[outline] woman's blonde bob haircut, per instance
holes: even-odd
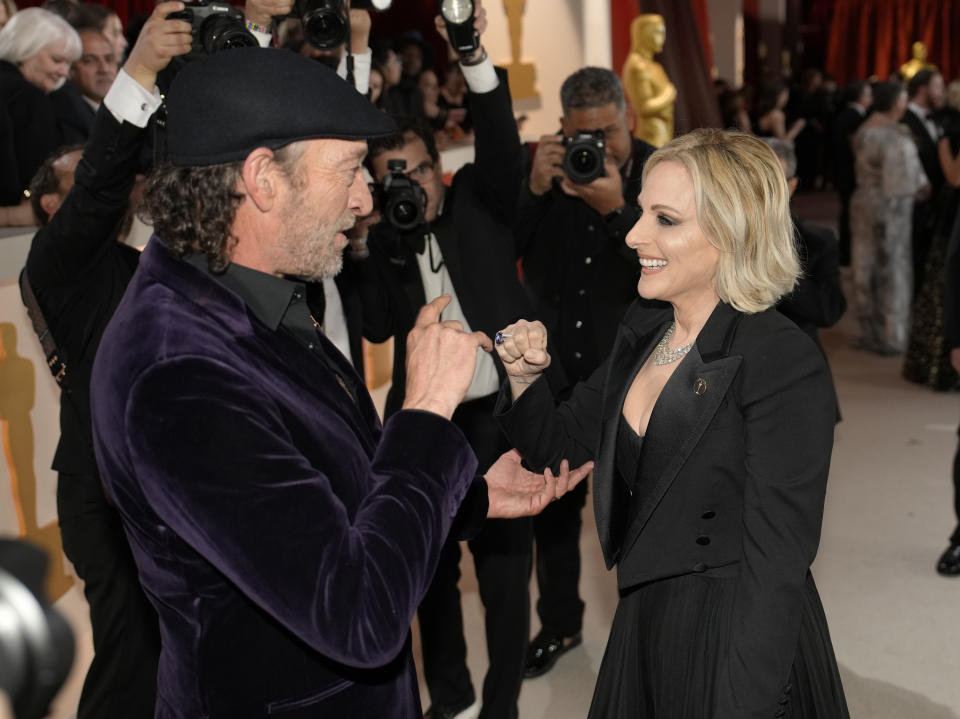
[[[739,132],[710,129],[698,129],[677,138],[655,152],[647,161],[643,173],[644,185],[653,168],[663,162],[674,162],[683,166],[692,180],[699,224],[709,242],[721,251],[715,282],[718,299],[745,313],[756,313],[771,307],[794,287],[800,273],[800,266],[794,241],[794,230],[789,208],[789,192],[780,162],[769,146],[755,136]]]

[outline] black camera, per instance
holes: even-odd
[[[330,49],[340,46],[346,41],[349,30],[349,18],[346,0],[296,0],[292,16],[301,18],[304,34],[308,42],[317,49]],[[386,10],[391,6],[391,0],[353,0],[350,5],[354,9],[377,10]]]
[[[48,561],[43,551],[21,541],[0,539],[0,691],[8,695],[15,719],[41,719],[48,716],[51,701],[62,686],[73,663],[75,648],[72,632],[65,618],[48,604],[43,592],[43,583]]]
[[[387,161],[390,173],[376,189],[376,199],[383,219],[390,225],[400,231],[409,231],[425,223],[426,193],[417,183],[412,181],[405,173],[406,160],[395,159]]]
[[[183,10],[167,14],[167,19],[180,19],[191,23],[191,32],[193,41],[191,51],[184,59],[188,60],[223,50],[241,47],[255,47],[259,45],[257,39],[247,30],[243,13],[227,3],[208,0],[188,0]]]
[[[591,132],[578,132],[574,137],[564,136],[563,144],[566,149],[562,161],[562,167],[568,178],[576,184],[587,184],[605,175],[605,140],[602,130]]]
[[[443,0],[440,4],[440,13],[445,22],[450,43],[461,57],[471,55],[480,47],[479,35],[474,28],[475,8],[473,0]]]

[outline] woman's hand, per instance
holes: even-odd
[[[547,349],[547,332],[545,326],[539,321],[529,322],[525,320],[520,320],[499,332],[495,339],[495,346],[509,378],[514,401],[518,398],[525,388],[538,378],[550,364],[551,359]]]
[[[571,471],[567,459],[561,462],[559,476],[554,476],[548,467],[543,474],[536,474],[522,467],[520,454],[514,449],[502,454],[484,476],[488,490],[488,518],[513,518],[538,514],[551,502],[561,497],[575,486],[592,471],[594,463],[589,462]]]

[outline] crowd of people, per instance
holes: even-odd
[[[65,552],[85,583],[96,650],[80,702],[78,718],[234,716],[421,716],[408,627],[418,615],[429,718],[515,717],[522,680],[543,674],[582,639],[583,602],[579,596],[581,514],[591,491],[604,559],[617,573],[621,598],[591,704],[590,717],[846,717],[846,701],[810,566],[816,554],[838,403],[817,331],[836,322],[846,309],[839,267],[850,266],[861,347],[882,354],[905,354],[905,375],[937,389],[954,388],[960,363],[960,330],[946,307],[956,290],[960,85],[925,67],[902,82],[855,82],[839,92],[822,73],[809,70],[793,93],[780,78],[753,94],[717,83],[725,129],[700,129],[657,148],[634,137],[625,92],[615,72],[590,66],[572,73],[560,87],[560,132],[522,144],[505,73],[493,66],[482,45],[486,11],[476,2],[479,47],[440,63],[418,32],[371,43],[373,15],[354,9],[343,46],[318,49],[282,0],[250,1],[241,20],[254,46],[182,61],[194,44],[182,1],[169,0],[124,34],[118,16],[101,6],[62,0],[18,11],[6,0],[0,40],[0,225],[39,225],[21,282],[69,370],[62,392],[57,501]],[[485,615],[489,668],[478,695],[467,667],[459,582],[463,541],[472,553]],[[392,383],[381,422],[365,388],[362,342],[395,338]],[[791,213],[790,197],[798,190],[833,187],[840,196],[839,238]],[[577,183],[564,171],[565,138],[600,130],[606,142],[600,177]],[[441,151],[459,143],[474,144],[475,159],[445,179]],[[419,206],[409,226],[387,214],[392,182]],[[122,243],[137,212],[156,232],[142,254]],[[530,573],[538,580],[540,632],[530,638]],[[937,569],[960,574],[960,529]]]

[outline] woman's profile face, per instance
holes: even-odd
[[[59,44],[53,44],[45,47],[20,64],[19,69],[26,80],[36,86],[49,93],[59,88],[67,78],[71,64],[66,54],[66,48]]]
[[[686,169],[677,162],[662,161],[650,171],[638,200],[642,215],[626,237],[626,244],[637,253],[641,273],[637,292],[646,299],[655,299],[674,303],[716,301],[715,279],[720,253],[707,239],[699,225],[692,181]]]

